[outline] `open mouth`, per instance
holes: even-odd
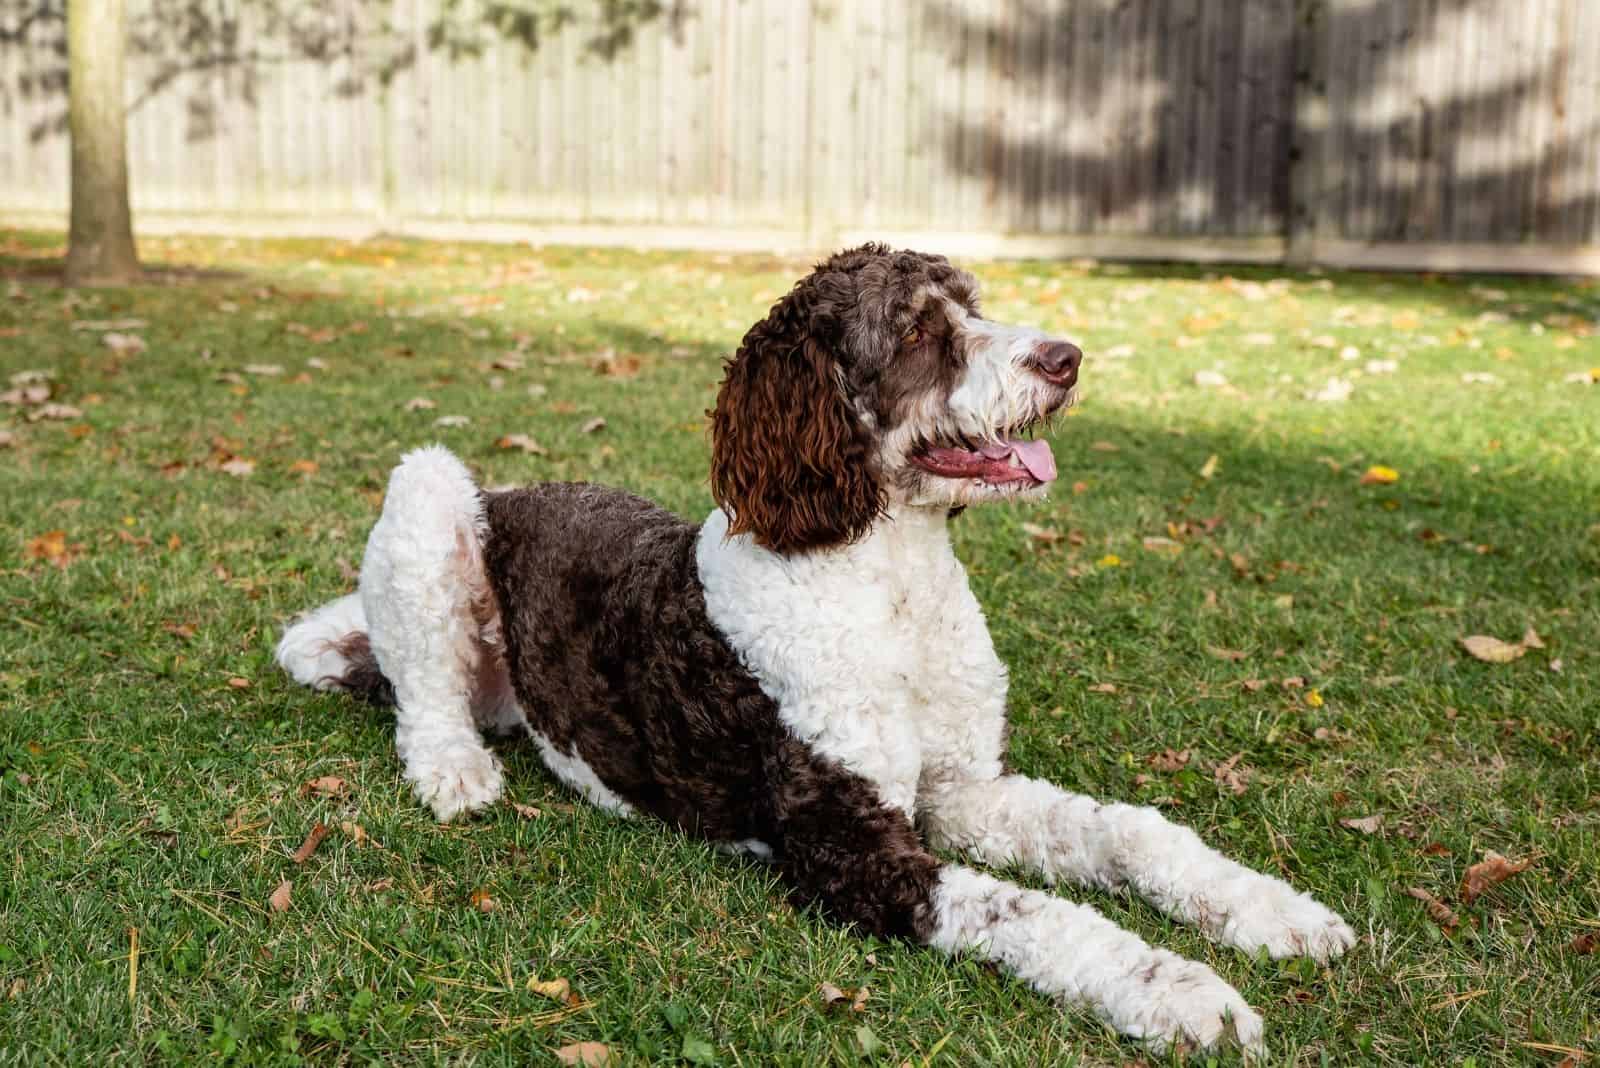
[[[940,443],[924,447],[910,457],[910,462],[936,476],[947,478],[977,479],[987,485],[1002,486],[1021,484],[1024,488],[1046,484],[1058,477],[1055,461],[1048,442],[1002,435],[980,442]]]

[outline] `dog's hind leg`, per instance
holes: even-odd
[[[359,585],[372,654],[393,688],[397,712],[396,745],[409,782],[442,822],[497,800],[502,784],[500,765],[484,744],[473,711],[483,679],[492,675],[495,605],[483,564],[484,515],[481,496],[464,464],[440,446],[408,453],[392,474],[381,517],[369,537]]]
[[[831,762],[793,757],[802,747],[794,742],[781,770],[771,833],[775,864],[801,902],[814,904],[832,917],[883,937],[908,937],[951,954],[968,954],[992,961],[1042,992],[1088,1008],[1120,1032],[1143,1039],[1158,1050],[1180,1040],[1206,1046],[1228,1041],[1255,1048],[1261,1042],[1262,1020],[1230,985],[1205,965],[1153,947],[1090,909],[1042,891],[1023,888],[957,865],[943,864],[925,849],[904,813],[881,803],[872,784]]]

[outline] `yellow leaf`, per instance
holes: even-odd
[[[570,992],[570,983],[565,977],[547,981],[543,981],[531,976],[527,983],[527,989],[531,992],[542,995],[556,1002],[563,1004],[567,1002]]]
[[[1306,704],[1310,707],[1315,708],[1323,707],[1325,702],[1318,689],[1312,688],[1306,692],[1304,699]]]
[[[1097,561],[1098,565],[1105,568],[1120,566],[1122,562],[1121,558],[1115,554],[1107,554]]]
[[[1470,655],[1479,660],[1491,663],[1509,663],[1522,657],[1526,651],[1526,645],[1507,643],[1491,636],[1473,635],[1459,639],[1462,645]]]
[[[1200,477],[1208,480],[1212,478],[1218,470],[1219,464],[1219,456],[1213,453],[1205,462],[1199,472]]]
[[[1364,485],[1373,484],[1393,484],[1399,480],[1399,472],[1392,468],[1380,465],[1373,465],[1365,472],[1360,480],[1360,484]]]

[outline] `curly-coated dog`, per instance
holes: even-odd
[[[1352,945],[1355,934],[1336,914],[1281,881],[1235,864],[1150,808],[1102,803],[1005,769],[1006,674],[947,532],[951,516],[967,505],[1041,496],[1057,474],[1050,446],[1029,432],[1074,398],[1081,354],[1075,345],[981,316],[975,279],[942,258],[866,245],[824,261],[750,329],[726,370],[712,416],[711,488],[719,507],[698,527],[622,491],[572,483],[486,493],[443,447],[415,450],[397,466],[363,560],[358,592],[324,606],[287,629],[277,659],[301,683],[394,703],[404,775],[442,821],[496,801],[502,772],[482,733],[530,734],[551,771],[595,803],[622,815],[643,815],[771,862],[799,900],[864,930],[992,959],[1042,992],[1088,1006],[1113,1027],[1154,1044],[1261,1043],[1262,1019],[1211,968],[1149,945],[1085,906],[938,859],[931,848],[958,851],[978,864],[1027,866],[1049,879],[1138,894],[1168,914],[1244,951],[1331,958]]]

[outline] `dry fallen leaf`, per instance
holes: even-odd
[[[1063,536],[1058,530],[1052,527],[1046,527],[1026,521],[1021,524],[1021,530],[1033,541],[1042,545],[1049,545],[1061,541]]]
[[[831,983],[822,983],[819,989],[826,1008],[848,1007],[851,1012],[858,1013],[863,1012],[870,993],[869,988],[865,985],[857,990],[843,989]]]
[[[1519,643],[1507,643],[1491,636],[1481,635],[1472,635],[1460,639],[1460,643],[1470,655],[1479,660],[1491,663],[1509,663],[1522,657],[1527,650],[1525,646]]]
[[[220,464],[218,469],[235,477],[246,477],[252,475],[255,469],[255,462],[251,460],[235,457]]]
[[[473,891],[469,899],[472,907],[484,913],[489,913],[495,911],[499,905],[486,889],[480,888]]]
[[[1600,950],[1600,933],[1590,931],[1581,934],[1573,938],[1568,947],[1569,951],[1577,955],[1592,955]]]
[[[1545,644],[1532,626],[1528,626],[1520,643],[1526,648],[1533,649],[1545,649]]]
[[[1452,931],[1459,926],[1459,918],[1454,911],[1427,890],[1412,886],[1406,891],[1409,896],[1423,902],[1429,916],[1436,924],[1447,932]]]
[[[269,897],[269,905],[272,911],[282,913],[290,909],[292,885],[289,880],[283,880]]]
[[[1484,860],[1469,867],[1462,883],[1460,896],[1463,904],[1470,904],[1489,889],[1531,866],[1535,858],[1529,857],[1515,863],[1493,851],[1487,851],[1484,856]]]
[[[556,1057],[563,1065],[576,1065],[585,1068],[605,1068],[614,1062],[613,1054],[609,1046],[596,1042],[580,1042],[561,1047],[554,1051]]]
[[[436,408],[436,402],[431,399],[421,396],[410,399],[405,403],[404,408],[407,411],[432,410]]]
[[[312,828],[302,843],[292,856],[293,862],[298,865],[303,863],[313,854],[329,831],[328,827],[319,820]]]
[[[1338,820],[1341,826],[1367,834],[1374,834],[1381,828],[1383,821],[1382,814],[1374,814],[1369,816],[1358,818],[1345,818]]]
[[[1223,660],[1234,662],[1240,661],[1246,658],[1248,654],[1243,651],[1218,647],[1208,646],[1207,651],[1213,656]]]
[[[1199,477],[1209,480],[1215,475],[1219,467],[1219,456],[1216,454],[1211,454],[1199,470]]]
[[[1115,684],[1111,683],[1099,683],[1088,686],[1088,691],[1093,693],[1114,694],[1118,691]]]
[[[563,1004],[567,1004],[570,994],[570,982],[565,978],[558,978],[546,981],[542,981],[534,977],[530,977],[526,985],[528,991],[544,996],[556,1002]]]
[[[316,778],[303,783],[299,791],[302,798],[313,794],[324,797],[342,797],[348,792],[347,782],[341,778],[329,775]]]
[[[15,435],[12,431],[0,429],[0,448],[8,448],[14,446],[17,440]]]
[[[1145,550],[1151,552],[1172,555],[1183,553],[1183,544],[1171,538],[1158,536],[1147,536],[1142,539],[1142,545]]]
[[[1237,767],[1243,755],[1240,751],[1229,758],[1214,769],[1214,779],[1219,787],[1230,792],[1237,797],[1246,793],[1248,780],[1252,769]]]
[[[49,531],[29,540],[25,547],[25,558],[32,560],[45,560],[63,567],[70,557],[64,530],[57,529]]]
[[[284,369],[282,365],[274,364],[248,364],[243,367],[243,371],[248,374],[260,377],[275,377],[284,374]]]
[[[228,678],[227,683],[229,687],[240,690],[247,689],[252,685],[249,679],[237,676]]]
[[[548,451],[526,434],[513,434],[500,437],[495,444],[499,449],[519,449],[524,453],[544,456]]]
[[[607,424],[603,417],[595,417],[585,422],[580,428],[581,433],[588,434],[597,432],[605,428]]]
[[[316,461],[301,459],[291,463],[289,467],[290,472],[308,476],[316,474],[319,469],[319,465]]]
[[[340,826],[341,832],[348,837],[358,846],[366,845],[372,840],[362,825],[349,821],[341,821]]]
[[[68,405],[56,403],[46,403],[28,413],[28,418],[31,423],[41,420],[68,420],[81,418],[83,414],[80,408]]]
[[[1191,751],[1187,749],[1177,751],[1167,748],[1162,753],[1151,755],[1146,762],[1153,768],[1159,771],[1174,772],[1181,770],[1188,765],[1191,755]]]
[[[528,819],[538,818],[541,814],[541,810],[534,806],[513,802],[512,801],[511,806],[516,813],[523,818]]]
[[[114,353],[118,355],[130,355],[145,351],[147,346],[144,340],[136,335],[117,332],[110,332],[103,335],[102,343]]]

